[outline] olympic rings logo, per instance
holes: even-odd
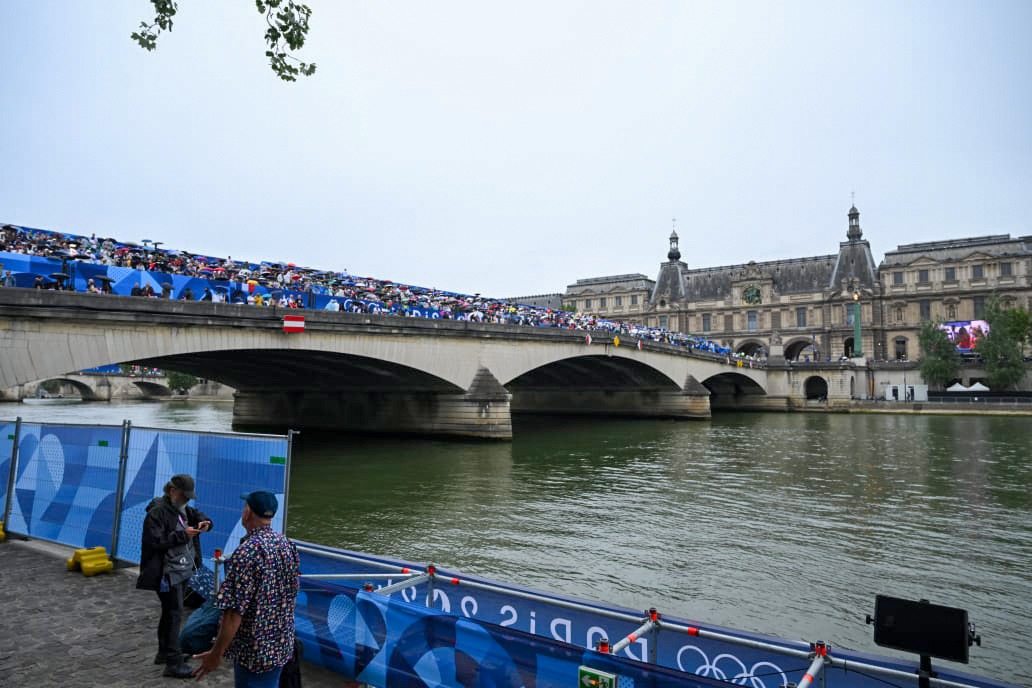
[[[711,661],[704,651],[693,645],[685,645],[680,648],[676,656],[678,668],[682,671],[754,688],[767,688],[763,676],[769,676],[777,679],[774,685],[783,686],[788,684],[788,678],[782,668],[768,661],[761,661],[754,664],[749,668],[736,656],[726,653],[719,654]],[[701,658],[701,662],[693,668],[691,664],[686,666],[685,651],[694,651]]]

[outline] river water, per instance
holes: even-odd
[[[517,420],[512,444],[300,435],[295,446],[289,513],[289,534],[305,540],[443,566],[534,587],[727,626],[885,654],[894,653],[874,645],[865,619],[879,593],[966,608],[984,643],[971,649],[971,671],[1022,684],[1032,684],[1028,641],[1032,627],[1032,420],[1025,418],[954,416],[726,413],[707,421]],[[115,424],[128,417],[137,426],[227,431],[231,421],[231,403],[166,402],[52,406],[2,405],[0,418]]]

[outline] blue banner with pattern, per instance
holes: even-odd
[[[603,653],[515,629],[486,623],[371,592],[341,589],[319,584],[306,584],[298,599],[297,634],[306,648],[306,660],[317,650],[321,663],[359,682],[374,686],[512,686],[569,688],[578,684],[578,667],[585,666],[617,675],[620,686],[699,688],[726,686],[723,682]]]
[[[197,499],[191,504],[213,520],[213,530],[201,536],[202,554],[209,567],[216,548],[230,554],[245,534],[240,518],[243,505],[240,495],[245,492],[267,490],[277,494],[281,507],[273,521],[273,528],[281,531],[285,506],[284,491],[286,476],[287,437],[277,436],[224,435],[132,427],[130,435],[117,557],[128,561],[139,562],[142,526],[147,506],[154,497],[162,495],[164,486],[174,474],[186,473],[194,477]]]
[[[335,581],[317,578],[303,578],[296,614],[297,634],[306,647],[305,658],[368,685],[455,686],[575,686],[579,664],[618,675],[620,686],[699,686],[736,684],[759,688],[776,688],[801,681],[810,663],[808,659],[728,641],[701,637],[667,626],[637,638],[618,654],[601,654],[591,649],[602,638],[613,644],[641,627],[645,612],[578,600],[437,569],[432,605],[425,604],[429,586],[425,583],[386,595],[361,591],[363,581]],[[367,581],[375,589],[404,580],[401,567],[422,571],[420,565],[297,541],[303,574],[359,573],[382,574],[393,568],[397,578],[372,577]],[[808,644],[662,616],[661,622],[702,629],[734,637],[808,653]],[[884,680],[858,671],[827,667],[822,673],[834,688],[872,688],[884,686]],[[914,673],[917,662],[834,649],[834,656]],[[1007,684],[944,669],[939,677],[985,688]],[[613,612],[641,620],[613,619]],[[656,664],[646,663],[654,651]]]
[[[143,522],[150,500],[162,495],[164,486],[174,474],[185,473],[194,476],[197,498],[193,504],[213,520],[213,530],[201,536],[202,552],[209,568],[216,548],[230,554],[246,532],[240,522],[243,504],[241,493],[267,489],[277,494],[281,507],[272,524],[281,531],[286,507],[285,491],[288,443],[287,437],[204,433],[131,427],[129,432],[118,539],[114,557],[134,563],[139,563]],[[112,545],[121,454],[122,426],[84,426],[23,423],[20,428],[18,457],[9,518],[4,530],[79,548]],[[16,429],[15,423],[0,423],[0,498],[6,490]]]
[[[101,545],[109,548],[112,540],[122,427],[53,425],[23,423],[20,429],[16,476],[9,523],[4,527],[11,531],[80,548]]]
[[[0,519],[1,521],[6,510],[8,496],[7,491],[10,475],[11,459],[13,452],[16,428],[16,423],[10,423],[0,422]]]

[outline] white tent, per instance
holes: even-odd
[[[968,387],[965,387],[962,383],[958,382],[950,386],[945,390],[948,392],[963,392],[970,391]]]
[[[988,387],[978,382],[974,382],[968,389],[970,391],[980,391],[978,392],[991,391]]]

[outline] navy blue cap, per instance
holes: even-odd
[[[253,513],[262,518],[272,518],[276,513],[278,509],[278,501],[274,493],[261,490],[248,493],[242,493],[241,497],[248,505]]]

